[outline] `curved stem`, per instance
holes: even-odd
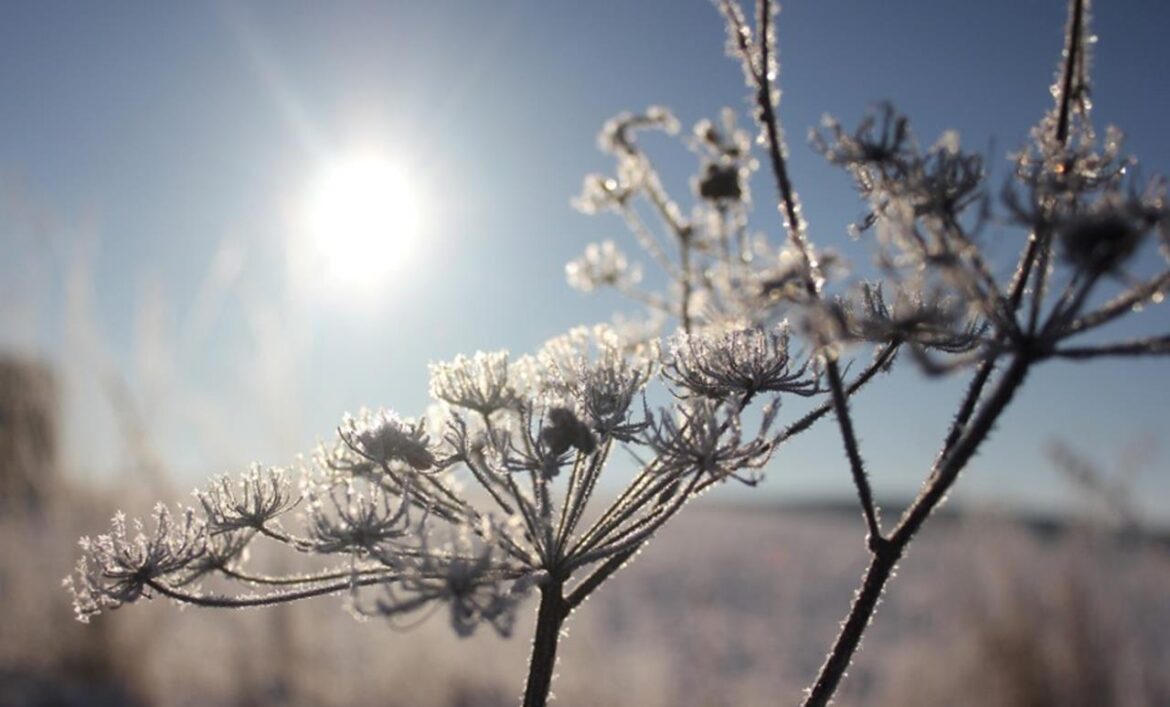
[[[194,594],[177,590],[156,580],[149,580],[145,584],[160,594],[176,601],[206,608],[244,608],[270,606],[344,591],[360,586],[369,586],[396,579],[392,576],[378,576],[338,582],[312,587],[301,590],[273,593],[261,596],[239,597],[214,596]]]

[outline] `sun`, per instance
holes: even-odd
[[[314,270],[330,287],[346,291],[368,291],[382,285],[409,261],[418,239],[422,222],[422,204],[419,195],[406,174],[393,160],[376,153],[359,153],[338,160],[323,171],[311,191],[307,206],[307,224]]]

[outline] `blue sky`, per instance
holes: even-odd
[[[110,473],[129,459],[101,379],[112,372],[127,383],[156,453],[187,480],[256,460],[282,462],[328,435],[346,410],[382,405],[417,415],[426,405],[426,363],[479,349],[525,352],[574,324],[604,321],[626,304],[612,298],[583,296],[564,285],[563,266],[591,241],[625,236],[617,219],[579,215],[568,206],[586,173],[611,168],[594,143],[602,122],[622,110],[665,104],[688,126],[725,106],[746,107],[740,68],[725,56],[720,16],[706,0],[532,2],[361,2],[3,3],[0,8],[0,242],[4,249],[0,343],[61,362],[67,380],[68,460],[77,473]],[[828,111],[851,125],[874,101],[891,100],[908,115],[925,143],[952,127],[1000,169],[1048,105],[1066,11],[1058,0],[999,0],[979,2],[792,0],[780,15],[782,117],[788,128],[793,175],[817,242],[834,246],[861,209],[847,179],[808,149],[803,136]],[[1087,365],[1052,364],[1037,372],[959,492],[1041,505],[1062,504],[1070,493],[1042,454],[1047,441],[1062,436],[1104,464],[1165,438],[1167,363]],[[419,246],[374,296],[329,286],[310,268],[290,266],[291,235],[313,183],[336,157],[371,144],[391,155],[427,201]],[[1162,45],[1170,30],[1170,11],[1158,1],[1102,3],[1095,13],[1094,99],[1097,122],[1122,126],[1146,174],[1169,170],[1170,60]],[[859,404],[859,425],[880,495],[907,495],[928,465],[962,380],[923,381],[909,369],[878,384]],[[851,492],[828,425],[780,455],[764,493],[770,497]],[[675,194],[685,202],[694,156],[664,141],[650,143]],[[1137,488],[1151,512],[1167,513],[1169,450],[1161,449]],[[758,182],[755,227],[778,234],[767,181]],[[1145,324],[1166,332],[1170,315],[1154,310]]]

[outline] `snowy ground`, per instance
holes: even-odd
[[[485,629],[467,641],[455,638],[439,612],[412,630],[395,630],[380,622],[356,623],[333,597],[287,609],[240,612],[179,610],[160,601],[100,617],[86,627],[72,621],[60,582],[72,563],[75,535],[104,526],[97,519],[60,518],[38,522],[0,520],[0,704],[132,704],[185,705],[391,705],[433,707],[514,705],[522,686],[534,601],[509,641]],[[841,694],[841,705],[1170,705],[1170,553],[1163,542],[1125,540],[1082,528],[1040,531],[1011,518],[986,513],[935,519],[904,561]],[[794,704],[820,664],[865,563],[860,516],[846,511],[730,508],[708,505],[687,510],[634,562],[589,600],[570,620],[553,689],[561,705],[728,706]]]

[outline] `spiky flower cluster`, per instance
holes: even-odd
[[[189,568],[208,552],[208,529],[192,509],[180,510],[178,521],[164,504],[155,507],[153,532],[140,520],[133,521],[133,535],[129,534],[126,516],[120,512],[113,517],[111,532],[92,539],[86,536],[80,540],[83,556],[74,575],[65,580],[66,587],[73,593],[75,612],[80,620],[87,621],[92,615],[133,602],[150,594],[160,581],[170,581],[177,585],[186,584],[195,578]]]
[[[599,287],[608,286],[623,290],[631,289],[638,284],[642,276],[640,266],[630,263],[626,255],[617,249],[612,241],[606,241],[600,244],[589,244],[582,256],[566,265],[566,275],[570,286],[583,292],[590,292]]]
[[[298,491],[286,470],[255,466],[238,480],[220,476],[196,493],[197,507],[181,510],[182,523],[163,507],[156,513],[157,531],[130,538],[120,515],[111,534],[83,542],[83,557],[70,583],[82,618],[146,597],[160,595],[196,605],[229,606],[264,605],[344,591],[358,614],[395,618],[439,602],[449,605],[452,625],[463,636],[485,622],[503,634],[511,630],[516,606],[533,587],[564,589],[563,602],[578,604],[606,577],[626,559],[691,498],[745,470],[759,470],[777,442],[770,431],[775,405],[754,437],[744,433],[739,420],[747,399],[726,404],[685,402],[670,410],[650,412],[642,394],[661,369],[657,346],[628,347],[610,327],[576,328],[510,366],[506,352],[482,353],[431,366],[431,391],[437,405],[426,419],[410,419],[382,409],[345,418],[332,445],[320,449],[302,469]],[[748,380],[756,392],[808,392],[812,383],[799,383],[804,366],[790,373],[786,338],[766,338],[755,344],[756,377]],[[244,553],[257,542],[336,559],[334,567],[291,577],[272,577],[248,568],[261,553]],[[643,448],[648,459],[619,499],[597,512],[586,512],[614,450]],[[728,362],[696,345],[685,363],[696,371],[715,371]],[[229,580],[245,582],[249,591],[231,596],[217,589]],[[712,394],[709,387],[684,393],[690,399]],[[672,381],[677,392],[690,384],[681,379]]]
[[[808,361],[794,366],[789,350],[789,332],[786,325],[771,330],[755,326],[721,332],[679,333],[672,340],[671,353],[664,370],[664,376],[672,382],[683,395],[697,395],[716,401],[750,398],[760,393],[788,393],[807,397],[821,392],[815,376],[808,375]]]
[[[430,372],[431,395],[436,399],[458,407],[469,409],[488,417],[496,411],[514,407],[518,397],[508,381],[509,364],[507,352],[486,353],[481,351],[470,358],[460,355],[453,362],[432,364]]]

